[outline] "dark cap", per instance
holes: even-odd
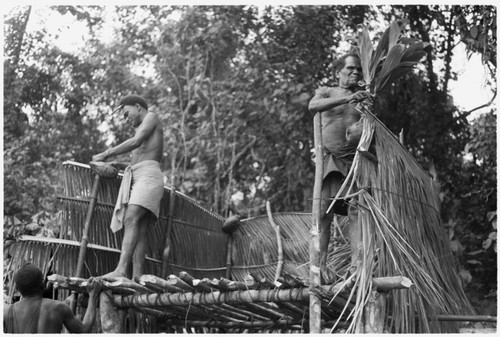
[[[41,292],[41,288],[43,283],[43,274],[40,268],[33,264],[27,263],[20,268],[14,275],[14,280],[17,288],[22,295],[33,295]]]
[[[140,96],[136,95],[127,95],[120,100],[119,103],[118,107],[113,110],[113,113],[115,113],[126,105],[132,105],[139,104],[139,105],[147,110],[148,109],[148,105],[144,98]]]

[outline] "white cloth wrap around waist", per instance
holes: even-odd
[[[141,206],[149,210],[157,217],[159,216],[160,203],[164,192],[163,179],[163,175],[158,162],[154,160],[147,160],[138,163],[132,166],[126,166],[118,194],[117,200],[110,226],[113,232],[120,230],[123,226],[127,205],[132,204]]]

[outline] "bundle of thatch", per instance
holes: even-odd
[[[393,134],[374,116],[365,112],[362,138],[349,175],[359,188],[363,189],[358,200],[359,217],[358,224],[361,228],[361,238],[363,250],[359,266],[354,275],[355,285],[351,294],[356,303],[355,309],[344,314],[352,319],[349,331],[359,331],[362,321],[362,314],[372,289],[372,277],[404,276],[411,280],[415,286],[409,290],[394,291],[388,294],[387,310],[385,318],[385,327],[390,333],[441,332],[458,331],[455,324],[438,323],[436,319],[437,315],[471,314],[473,311],[460,284],[455,262],[444,228],[441,222],[436,184],[431,176],[423,170]],[[371,145],[375,144],[376,162],[370,156],[362,155]],[[349,184],[345,184],[344,188],[349,189]]]

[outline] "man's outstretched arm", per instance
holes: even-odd
[[[327,97],[319,91],[318,91],[309,103],[309,111],[314,114],[320,112],[342,105],[355,102],[359,102],[370,97],[369,93],[365,91],[359,91],[354,93],[350,95],[336,95],[331,97]]]
[[[155,128],[160,122],[156,114],[152,113],[148,113],[144,118],[144,119],[133,137],[123,142],[118,145],[107,150],[97,155],[93,156],[92,161],[103,161],[110,157],[118,155],[129,152],[137,148],[153,133]]]
[[[86,312],[82,322],[75,317],[69,307],[63,304],[62,303],[63,309],[64,324],[67,330],[71,333],[90,333],[94,325],[96,317],[96,312],[97,302],[99,295],[102,286],[100,281],[92,280],[88,286],[89,292],[89,300]]]

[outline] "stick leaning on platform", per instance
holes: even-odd
[[[75,277],[79,278],[82,276],[84,263],[86,255],[88,242],[88,234],[91,222],[94,214],[94,210],[97,203],[97,196],[101,177],[107,179],[114,179],[118,174],[118,169],[108,163],[100,162],[90,162],[89,164],[92,170],[96,173],[94,179],[89,206],[86,215],[77,263]],[[74,313],[76,306],[76,293],[72,292],[75,296],[71,303],[71,308]]]

